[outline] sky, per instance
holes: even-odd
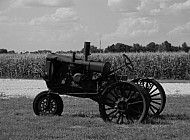
[[[18,52],[42,50],[49,50],[54,51],[82,50],[85,41],[90,41],[92,45],[100,47],[100,39],[101,41],[101,48],[105,48],[110,45],[118,43],[122,43],[130,45],[134,43],[138,43],[144,46],[151,42],[154,42],[160,44],[167,40],[169,42],[173,45],[180,46],[185,41],[189,47],[190,45],[190,0],[0,0],[0,48],[4,48],[8,50],[14,50]]]

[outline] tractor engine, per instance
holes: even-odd
[[[102,62],[98,61],[88,60],[88,55],[90,55],[89,51],[90,47],[89,41],[85,43],[84,51],[84,55],[85,55],[84,59],[77,59],[75,58],[75,54],[74,52],[72,56],[67,56],[56,54],[49,54],[46,58],[46,69],[45,73],[46,77],[45,76],[46,83],[50,83],[64,86],[70,88],[74,87],[80,89],[84,92],[92,92],[96,91],[97,87],[97,77],[101,75],[106,75],[110,74],[110,70],[111,64],[108,62]]]
[[[79,73],[77,73],[72,76],[74,84],[72,82],[73,86],[78,86],[82,88],[85,92],[95,92],[97,88],[97,81],[92,79],[92,76],[91,75],[87,75],[89,76]]]
[[[76,73],[75,75],[74,73],[73,80],[75,83],[80,83],[82,79],[82,76],[84,76],[80,73]]]

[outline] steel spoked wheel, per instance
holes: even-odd
[[[63,103],[61,97],[59,95],[51,93],[48,93],[48,91],[44,91],[40,93],[35,97],[35,98],[33,102],[33,109],[35,114],[38,115],[61,115],[61,114],[63,110]]]
[[[136,79],[131,82],[133,82],[143,87],[144,87],[145,91],[146,89],[150,95],[150,100],[149,115],[159,115],[163,110],[165,106],[166,100],[166,96],[165,92],[163,88],[156,80],[152,79]]]
[[[148,98],[146,95],[145,90],[136,85],[132,83],[126,82],[120,82],[114,84],[109,87],[104,91],[99,104],[99,108],[100,114],[103,120],[109,122],[113,122],[119,124],[128,124],[139,123],[143,121],[146,117],[148,112],[149,107],[149,103]]]

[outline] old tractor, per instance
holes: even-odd
[[[44,78],[48,89],[49,90],[43,91],[36,96],[33,102],[33,110],[36,115],[61,115],[63,110],[63,103],[62,99],[59,95],[64,95],[85,98],[89,98],[98,103],[100,115],[103,120],[107,122],[113,122],[119,124],[126,124],[139,123],[144,121],[147,115],[152,116],[160,114],[164,108],[166,100],[166,96],[164,90],[160,84],[154,79],[142,78],[135,79],[131,81],[123,80],[124,75],[118,75],[117,71],[122,68],[127,68],[131,71],[135,70],[134,69],[133,64],[127,55],[123,54],[123,58],[124,64],[116,68],[111,68],[110,62],[105,62],[92,60],[88,60],[88,56],[90,55],[90,42],[84,42],[84,58],[77,59],[75,53],[72,54],[72,56],[68,56],[56,54],[48,54],[46,60],[46,66]]]

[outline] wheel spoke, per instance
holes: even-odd
[[[142,81],[144,87],[149,90],[149,85],[148,84],[150,83]],[[145,86],[145,84],[146,84],[146,85]]]
[[[160,102],[151,101],[151,103],[154,103],[158,105],[162,105],[161,104]]]
[[[151,110],[154,115],[155,113],[155,112],[152,107],[153,106],[150,106],[150,110]]]
[[[119,113],[119,116],[117,120],[117,124],[119,124],[120,118],[121,120],[122,113]]]
[[[133,99],[131,98],[135,99],[140,96],[138,96],[139,94],[139,92],[137,91],[131,90],[130,93],[129,97],[127,98],[129,99]]]
[[[126,114],[126,118],[129,123],[130,125],[130,123],[134,123],[134,121],[131,116],[130,114]]]
[[[118,97],[122,97],[121,92],[120,92],[116,89],[117,87],[113,90],[117,93]]]
[[[151,104],[150,103],[150,107],[154,108],[155,110],[159,110],[159,108],[157,108]]]
[[[110,107],[114,108],[115,104],[116,103],[106,103],[104,104]]]
[[[150,100],[163,100],[160,98],[153,98]]]
[[[107,100],[111,102],[112,103],[116,102],[110,98],[107,97],[106,100],[107,102]]]
[[[155,94],[152,94],[151,97],[153,97],[161,94],[159,93]]]
[[[134,93],[133,92],[132,94],[132,90],[128,92],[130,93],[129,96],[126,98],[129,100],[133,98],[134,99],[135,99],[140,96],[137,95],[139,94],[138,91],[133,91]]]
[[[119,89],[117,89],[120,94],[121,97],[123,97],[122,86],[118,86],[117,88]]]
[[[120,86],[120,89],[122,97],[126,97],[126,91],[127,91],[125,86],[123,85],[124,86]]]
[[[137,101],[135,102],[130,103],[127,105],[132,105],[136,104],[143,103],[143,101]]]
[[[130,99],[132,96],[131,92],[132,94],[131,90],[129,90],[127,95],[126,96],[127,99]]]
[[[118,111],[116,110],[115,110],[111,112],[107,115],[109,116]]]
[[[153,91],[149,90],[152,92],[149,92],[150,95],[155,92],[158,88],[156,87]]]
[[[121,124],[125,123],[124,122],[124,114],[122,112]]]
[[[150,83],[148,84],[150,84],[148,88],[147,86],[149,93],[151,91],[154,85]]]
[[[111,119],[112,121],[114,117],[115,118],[119,112],[118,113],[117,109],[115,115],[109,117],[111,117],[110,121]]]
[[[116,109],[113,107],[108,108],[104,109],[108,111],[109,110]]]
[[[112,90],[109,92],[111,96],[112,95],[115,99],[119,98],[113,93],[112,94]]]

